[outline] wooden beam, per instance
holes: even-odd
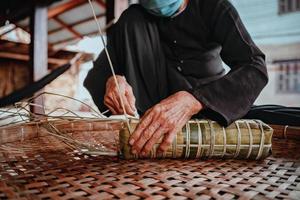
[[[34,8],[30,20],[30,31],[31,35],[30,52],[30,81],[34,82],[40,79],[46,75],[48,70],[48,46],[47,35],[48,37],[47,28],[48,22],[47,15],[47,5],[41,5],[37,4]],[[45,113],[43,108],[38,106],[31,106],[31,112],[39,114],[43,114]],[[42,97],[38,97],[40,98],[35,99],[33,103],[39,105],[43,105],[43,101]]]
[[[78,38],[70,37],[72,38],[69,38],[55,42],[50,45],[56,46],[57,45],[58,45],[72,41],[74,41]],[[110,23],[106,25],[102,30],[103,34],[104,33],[114,24],[114,21],[110,21],[112,22],[108,22]],[[99,31],[98,30],[85,34],[85,36],[88,36],[99,35]]]
[[[76,7],[84,4],[87,3],[87,0],[70,0],[69,2],[65,3],[49,9],[48,12],[48,19],[54,18],[55,17],[63,13]],[[23,27],[17,24],[16,25],[21,28],[25,31],[28,32],[30,31],[28,27]]]
[[[18,43],[10,42],[5,42],[3,43],[1,42],[5,40],[1,40],[0,50],[2,50],[2,51],[6,49],[13,48],[18,45]]]
[[[114,24],[114,21],[112,21],[108,23],[102,30],[103,33],[106,33],[109,28]],[[99,31],[97,30],[86,34],[86,36],[88,36],[99,35]]]
[[[87,22],[94,20],[94,17],[88,17],[90,18],[83,19],[81,20],[68,25],[69,27],[73,27]],[[53,34],[59,31],[63,30],[63,28],[56,28],[58,29],[54,29],[48,32],[49,36],[51,34]],[[105,13],[101,13],[103,14],[99,14],[95,17],[97,17],[97,19],[104,17],[105,17]]]
[[[83,4],[87,3],[87,0],[71,0],[65,3],[49,9],[48,12],[48,17],[49,19],[59,15],[78,6]]]
[[[17,60],[24,61],[28,61],[30,60],[30,56],[28,55],[16,53],[4,52],[0,52],[0,58],[12,59]],[[59,65],[63,65],[69,62],[69,60],[67,59],[48,58],[48,64]]]
[[[80,33],[79,33],[76,31],[70,26],[69,26],[63,21],[57,17],[52,18],[57,22],[63,27],[66,29],[78,38],[82,39],[83,38]]]
[[[65,38],[67,39],[57,41],[53,43],[50,44],[53,46],[55,46],[60,44],[69,42],[74,41],[79,39],[75,37],[76,38],[72,37],[70,38]]]

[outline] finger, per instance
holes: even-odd
[[[129,112],[127,108],[128,106],[125,100],[125,84],[119,84],[119,90],[117,87],[114,93],[114,96],[118,103],[118,107],[119,111],[123,114],[125,114],[123,108],[127,112]],[[125,79],[123,76],[122,78],[125,80]],[[123,107],[124,105],[124,108]]]
[[[177,126],[176,126],[167,134],[165,136],[163,139],[163,140],[158,149],[158,153],[162,153],[166,151],[169,148],[173,141],[175,136],[182,128],[188,119],[186,119],[186,116],[182,115],[177,121]]]
[[[119,109],[120,113],[125,114],[123,108],[122,103],[123,103],[125,111],[126,111],[126,114],[134,115],[134,112],[130,106],[129,103],[126,98],[125,95],[121,94],[117,94],[116,96],[115,94],[115,99],[117,99],[118,103],[119,107],[118,105],[118,111]],[[121,97],[123,101],[121,103]]]
[[[152,136],[155,131],[160,127],[160,124],[156,122],[152,123],[141,133],[141,134],[137,141],[134,143],[133,148],[136,152],[136,153],[140,153],[144,146]]]
[[[104,104],[109,104],[109,105],[114,107],[114,103],[112,98],[108,95],[107,94],[104,98]]]
[[[133,133],[132,134],[130,138],[129,143],[132,147],[136,141],[137,141],[141,134],[147,126],[151,123],[152,119],[152,112],[149,112],[149,113],[143,116],[140,122]]]
[[[126,97],[125,99],[125,95],[123,99],[125,109],[127,114],[132,115],[134,115],[134,111],[131,107],[129,102],[128,101]]]
[[[156,107],[151,107],[153,108],[148,109],[140,120],[140,122],[131,136],[129,142],[129,143],[132,147],[134,144],[140,136],[140,135],[148,125],[152,122],[152,118],[155,118],[157,115],[157,109],[153,109]]]
[[[159,153],[165,152],[170,146],[172,143],[175,136],[176,133],[177,135],[177,132],[176,131],[172,131],[167,134],[165,136],[163,140],[158,149],[159,149],[158,152]]]
[[[152,112],[153,109],[151,108],[149,109],[145,112],[140,120],[141,121]]]
[[[116,110],[111,106],[110,105],[106,105],[112,113],[113,115],[117,115],[118,114]]]
[[[119,85],[119,87],[116,86],[114,90],[114,92],[118,98],[121,98],[119,97],[125,95],[126,83],[122,82],[120,82]]]
[[[165,130],[159,127],[153,134],[152,136],[147,142],[144,146],[144,148],[142,150],[142,155],[144,156],[148,154],[153,148],[154,145],[158,142],[161,137],[165,132]]]
[[[118,112],[117,112],[115,107],[114,106],[113,102],[109,99],[107,100],[105,100],[104,103],[109,109],[112,113],[114,115],[118,114]]]
[[[130,108],[130,112],[133,116],[136,110],[135,103],[135,98],[133,97],[129,97],[128,95],[124,95],[126,96],[126,100],[128,103],[128,107]]]
[[[107,102],[111,102],[111,104],[109,104],[115,108],[115,110],[119,110],[118,107],[119,107],[118,102],[114,96],[114,93],[112,92],[108,94],[108,96],[107,94],[105,99]]]
[[[125,95],[130,106],[134,113],[136,111],[135,102],[135,98],[131,87],[129,86],[126,91]]]
[[[114,115],[117,114],[115,108],[114,109],[114,104],[110,98],[107,97],[109,96],[105,96],[104,101],[104,105],[108,107],[109,109]]]
[[[113,93],[112,92],[111,98],[113,99],[114,105],[115,110],[119,113],[117,114],[123,114],[123,110],[120,103],[119,104],[118,96],[120,95]]]

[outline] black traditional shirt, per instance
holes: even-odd
[[[185,76],[190,76],[198,78],[198,87],[190,90],[193,95],[209,109],[208,115],[226,124],[231,123],[233,119],[241,118],[246,114],[268,80],[267,72],[264,60],[265,56],[254,43],[243,24],[236,10],[231,3],[226,0],[190,0],[185,10],[177,16],[173,18],[160,18],[158,25],[162,42],[167,57],[172,66]],[[227,75],[222,76],[224,69],[220,66],[221,59],[232,69]]]
[[[182,77],[182,82],[186,81],[189,86],[182,88],[193,94],[201,103],[205,105],[205,109],[199,113],[205,116],[218,121],[221,125],[228,125],[235,120],[243,117],[249,110],[255,100],[268,81],[267,71],[265,64],[265,56],[254,43],[243,24],[236,10],[228,0],[189,0],[186,9],[174,18],[170,18],[156,17],[149,14],[146,17],[138,12],[134,13],[136,11],[147,12],[139,5],[134,5],[127,9],[117,24],[123,24],[118,26],[129,30],[132,29],[130,22],[139,21],[138,18],[151,18],[149,24],[155,23],[159,33],[159,41],[166,59],[166,65]],[[142,38],[131,38],[128,43],[123,41],[128,39],[133,34],[129,34],[125,37],[120,34],[119,31],[115,31],[113,39],[115,44],[110,46],[110,39],[108,46],[114,58],[121,57],[126,60],[128,56],[144,58],[140,55],[132,55],[132,52],[138,54],[142,52],[128,50],[131,43],[135,43]],[[98,107],[102,107],[98,103],[104,99],[96,97],[100,94],[94,86],[99,80],[94,74],[108,74],[108,72],[96,72],[96,65],[101,65],[106,66],[108,62],[100,62],[106,58],[103,52],[99,57],[95,64],[95,69],[91,70],[85,82],[86,87],[89,89]],[[222,61],[228,65],[231,69],[229,73],[225,75],[224,69],[222,65]],[[180,85],[181,80],[176,78],[171,78],[173,82],[172,85]],[[155,33],[155,29],[152,30],[150,25],[145,28]],[[151,49],[153,45],[148,45],[147,48]],[[115,65],[123,65],[116,61]],[[135,37],[144,37],[141,34]],[[134,34],[139,31],[133,30]],[[129,23],[124,26],[124,22]],[[117,51],[120,51],[117,56]],[[136,73],[136,71],[129,70]]]

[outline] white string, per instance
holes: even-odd
[[[120,100],[123,112],[124,112],[125,117],[127,125],[128,128],[130,133],[132,133],[131,128],[127,114],[121,94],[121,92],[116,76],[113,65],[111,59],[111,58],[108,51],[106,43],[104,39],[102,30],[96,15],[95,12],[93,5],[91,0],[88,0],[89,4],[91,8],[94,19],[96,22],[100,36],[102,43],[103,44],[106,55],[109,62],[109,64],[114,80],[115,84],[116,84],[119,95]]]

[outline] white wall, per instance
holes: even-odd
[[[296,12],[280,15],[278,13],[278,0],[230,0],[240,14],[242,20],[254,41],[266,55],[267,64],[269,76],[269,83],[258,98],[255,104],[278,104],[288,106],[300,106],[300,93],[277,93],[277,80],[279,71],[278,67],[274,64],[274,61],[285,60],[293,60],[300,59],[300,12]],[[300,76],[299,72],[297,76]]]
[[[258,98],[255,103],[256,105],[267,104],[276,104],[280,105],[291,106],[300,107],[300,93],[296,93],[292,94],[288,93],[277,93],[277,87],[276,89],[277,83],[276,85],[278,70],[278,66],[273,64],[269,64],[268,66],[269,82],[262,92]]]
[[[283,44],[296,42],[300,42],[300,12],[293,12],[293,13],[278,15],[278,0],[230,0],[235,7],[238,11],[247,29],[256,43],[261,44]]]

